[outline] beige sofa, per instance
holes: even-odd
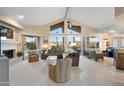
[[[102,59],[103,62],[104,58],[103,54],[100,50],[94,49],[86,49],[88,50],[84,50],[84,54],[87,58],[91,59],[94,59],[96,62],[98,59]]]
[[[48,55],[57,55],[65,53],[64,52],[64,50],[56,49],[49,49],[48,51]]]
[[[49,78],[55,82],[60,83],[62,83],[67,81],[71,78],[71,74],[70,70],[71,72],[72,59],[68,58],[64,58],[66,59],[57,59],[56,62],[57,60],[56,64],[48,63],[48,70]]]

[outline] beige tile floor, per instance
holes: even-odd
[[[116,85],[123,86],[124,84],[124,71],[114,69],[116,68],[112,66],[113,59],[105,57],[105,58],[104,62],[96,62],[92,60],[90,60],[82,56],[80,58],[80,66],[78,67],[72,67],[71,74],[71,80],[68,81],[64,83],[56,83],[51,80],[48,78],[47,63],[46,61],[42,61],[34,63],[28,63],[27,59],[22,62],[16,63],[18,64],[11,65],[9,69],[9,73],[10,85],[19,86],[19,85],[22,86],[97,86],[110,85],[114,86]]]

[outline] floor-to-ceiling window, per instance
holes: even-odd
[[[64,33],[64,22],[60,22],[60,23],[53,25],[50,27],[50,33],[51,35],[49,37],[49,49],[55,48],[58,49],[64,49],[64,37],[59,35],[63,33]],[[54,34],[54,35],[53,36],[53,34]]]
[[[100,36],[87,36],[86,39],[86,44],[87,42],[86,46],[88,46],[85,48],[98,48],[99,50],[100,46]]]
[[[29,35],[25,35],[23,36],[24,42],[24,46],[23,44],[24,52],[24,56],[28,55],[28,51],[31,50],[36,50],[40,49],[40,37],[36,36]]]
[[[36,36],[25,35],[24,38],[24,42],[25,40],[24,45],[24,49],[32,50],[36,50],[37,49],[40,47],[39,44],[40,41],[39,40],[40,38]]]
[[[50,36],[49,39],[49,46],[50,44],[49,48],[51,49],[55,48],[58,49],[62,49],[63,51],[64,47],[64,37],[62,36]]]
[[[50,33],[48,37],[49,44],[48,48],[49,46],[49,49],[54,48],[62,49],[66,49],[70,48],[76,51],[81,52],[82,49],[83,51],[83,48],[89,48],[96,49],[100,49],[100,36],[87,36],[81,35],[81,26],[73,24],[69,22],[68,23],[65,28],[67,28],[67,31],[64,30],[64,22],[60,22],[60,23],[53,25],[50,26]]]
[[[67,48],[70,48],[76,51],[80,52],[81,50],[81,37],[79,36],[67,36]]]
[[[124,37],[116,37],[112,39],[112,47],[117,48],[124,48]]]
[[[68,36],[67,37],[67,47],[79,52],[81,51],[81,36],[80,35],[81,31],[81,27],[80,26],[76,26],[69,24],[68,23],[68,28],[67,33],[71,34]]]

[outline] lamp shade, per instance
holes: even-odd
[[[76,46],[76,43],[71,43],[71,46]]]
[[[43,48],[46,49],[48,48],[48,44],[43,44]]]

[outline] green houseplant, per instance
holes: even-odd
[[[27,48],[30,50],[35,50],[36,49],[36,45],[35,42],[29,42],[31,43],[27,43]]]
[[[17,54],[18,58],[19,57],[23,56],[23,52],[22,51],[18,51]]]
[[[19,61],[20,63],[23,59],[23,52],[22,51],[18,51],[17,54],[18,63]]]

